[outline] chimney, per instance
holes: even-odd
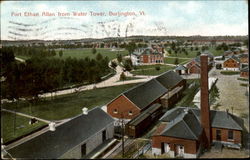
[[[82,110],[84,115],[88,115],[88,108],[84,107]]]
[[[209,100],[208,83],[208,58],[207,54],[202,54],[200,55],[201,67],[201,74],[200,78],[201,94],[201,125],[203,128],[205,133],[206,141],[205,146],[208,150],[210,148],[211,144],[211,133],[210,116],[210,111]]]

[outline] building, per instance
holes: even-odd
[[[114,119],[111,117],[100,108],[95,108],[86,113],[82,114],[56,127],[56,131],[48,131],[17,146],[8,150],[8,151],[14,158],[37,159],[79,159],[87,156],[93,150],[104,142],[112,138],[114,133]]]
[[[188,73],[188,69],[184,66],[180,64],[181,65],[179,65],[173,70],[176,72],[180,75],[184,75]]]
[[[249,62],[249,54],[248,53],[246,54],[241,54],[238,56],[240,61],[240,69],[242,69],[248,66]]]
[[[201,55],[201,108],[177,107],[166,112],[160,119],[161,123],[152,137],[152,153],[156,155],[167,153],[172,157],[197,158],[204,149],[210,149],[212,144],[217,143],[230,147],[237,148],[241,148],[242,144],[242,140],[243,120],[227,112],[210,110],[209,102],[208,79],[208,55]]]
[[[134,52],[133,52],[131,56],[131,60],[133,64],[134,65],[138,65],[155,64],[163,64],[164,62],[164,49],[162,48],[156,47],[158,48],[142,48],[138,49]]]
[[[160,126],[152,137],[152,152],[157,155],[167,153],[172,157],[196,158],[199,156],[203,148],[204,139],[203,130],[201,123],[201,114],[200,109],[196,108],[177,107],[165,113],[160,120],[161,122]],[[211,138],[212,142],[219,142],[226,146],[236,148],[240,148],[242,145],[242,130],[241,123],[239,118],[229,113],[222,111],[214,111],[210,111],[211,123]]]
[[[247,78],[249,78],[249,70],[248,66],[240,70],[240,77]]]
[[[152,104],[151,106],[136,117],[127,123],[125,129],[126,135],[127,135],[132,138],[136,138],[142,135],[151,125],[161,117],[163,113],[162,110],[162,105],[158,103],[154,103],[156,104]]]
[[[226,59],[223,63],[223,70],[224,70],[239,71],[240,67],[240,60],[235,56],[230,56],[230,57]]]
[[[149,81],[142,84],[140,84],[124,92],[120,95],[107,104],[107,113],[111,115],[112,117],[117,118],[122,118],[131,120],[132,119],[139,115],[139,114],[145,110],[150,106],[155,103],[160,103],[161,105],[161,97],[168,94],[168,92],[169,92],[177,88],[178,88],[178,92],[180,92],[184,89],[186,84],[186,80],[184,79],[175,72],[173,71],[168,71]],[[179,95],[181,94],[179,93],[175,93]],[[162,105],[165,106],[167,105]]]
[[[199,56],[197,57],[196,57],[189,62],[186,66],[187,70],[188,70],[188,74],[200,74],[201,67],[199,66],[201,66],[200,63],[200,56]],[[201,54],[205,54],[208,55],[208,61],[209,71],[213,66],[214,62],[214,58],[213,54],[207,51],[206,51]]]

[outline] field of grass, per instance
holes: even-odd
[[[23,101],[19,102],[17,107],[17,111],[31,115],[48,120],[59,120],[68,118],[73,117],[81,113],[81,110],[83,107],[92,108],[96,106],[101,106],[106,104],[121,93],[126,90],[138,84],[127,84],[129,85],[124,85],[112,87],[95,89],[87,91],[59,96],[51,100],[48,98],[45,100],[41,101],[36,104],[31,106],[28,102]],[[24,127],[17,130],[15,136],[13,133],[14,129],[13,124],[14,126],[13,120],[14,116],[8,113],[1,112],[2,132],[3,138],[5,142],[6,142],[34,130],[38,127],[45,124],[40,122],[32,126],[27,125],[29,119],[17,116],[16,122],[17,122],[16,126],[20,126],[23,125]],[[16,107],[16,103],[6,103],[1,106],[7,109],[14,110]]]
[[[185,49],[189,52],[188,53],[187,55],[184,53],[179,53],[175,54],[173,50],[171,50],[171,54],[169,54],[169,56],[176,57],[191,58],[193,58],[197,56],[197,52],[202,50],[200,48],[198,51],[194,50],[192,51],[188,48]],[[218,56],[222,55],[224,51],[223,50],[219,50],[217,51],[214,47],[210,47],[208,51],[212,53],[214,56]],[[167,51],[170,49],[166,49]]]
[[[69,57],[80,59],[80,58],[84,59],[85,57],[94,58],[95,58],[98,53],[102,54],[103,57],[107,56],[110,60],[111,60],[117,57],[117,51],[111,51],[111,49],[102,48],[98,48],[95,50],[97,50],[96,54],[93,54],[91,48],[84,48],[80,49],[67,49],[63,50],[63,56],[61,58],[65,59]],[[126,50],[122,51],[119,51],[119,54],[122,54],[123,56],[128,55],[128,51]],[[58,49],[57,52],[56,58],[60,58],[59,53],[58,55],[59,51]]]
[[[47,124],[43,122],[34,123],[36,124],[29,125],[29,118],[24,117],[17,115],[15,118],[15,115],[11,113],[5,112],[1,112],[1,130],[2,128],[1,134],[3,139],[3,143],[10,141],[16,138],[29,133],[45,125]],[[15,125],[15,129],[14,131],[14,127]],[[15,123],[17,124],[14,124]]]
[[[151,75],[153,76],[158,75],[162,73],[172,69],[176,67],[173,66],[161,65],[147,65],[143,66],[138,66],[136,70],[135,70],[130,73],[137,75]],[[157,66],[161,67],[160,68],[160,70],[158,71],[154,68]]]
[[[165,58],[164,59],[164,63],[171,64],[175,64],[175,59],[177,58],[167,57]],[[183,64],[191,60],[190,58],[190,60],[186,59],[184,59],[178,58],[178,64]]]

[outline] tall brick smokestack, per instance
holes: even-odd
[[[205,147],[208,149],[210,148],[211,144],[211,133],[210,116],[210,111],[209,100],[208,83],[208,58],[207,54],[202,54],[200,55],[201,65],[201,86],[201,120],[201,124],[204,130],[206,139]]]

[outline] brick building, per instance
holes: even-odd
[[[15,147],[8,150],[7,152],[11,154],[13,158],[24,159],[78,159],[83,158],[89,155],[92,151],[103,143],[113,138],[114,132],[114,119],[111,117],[100,108],[94,108],[86,114],[82,114],[56,127],[56,131],[48,131],[21,144]]]
[[[164,48],[159,47],[155,48],[155,47],[153,48],[141,48],[136,50],[131,56],[131,58],[133,65],[137,65],[154,64],[163,64],[164,62]]]
[[[213,143],[220,143],[226,146],[236,148],[241,148],[242,144],[242,140],[243,120],[227,112],[210,110],[209,102],[208,83],[208,64],[206,55],[201,55],[201,109],[196,108],[182,107],[177,107],[166,112],[160,119],[161,123],[152,137],[152,153],[158,155],[165,153],[167,153],[172,157],[197,158],[200,154],[203,149],[209,149]]]
[[[249,70],[248,66],[240,70],[240,77],[247,78],[249,78]]]
[[[226,70],[239,71],[240,67],[240,59],[235,56],[230,56],[230,57],[226,59],[223,63],[223,70]]]
[[[166,107],[169,104],[165,101],[169,102],[176,101],[177,97],[178,99],[181,91],[182,92],[185,87],[186,83],[186,80],[184,79],[175,72],[173,71],[168,71],[153,79],[149,81],[142,84],[140,84],[124,92],[120,95],[107,104],[107,112],[113,117],[117,118],[132,119],[139,115],[142,112],[151,106],[152,104],[165,102],[165,103],[162,105]],[[171,97],[165,97],[163,101],[161,98],[171,93]]]
[[[200,56],[193,58],[186,66],[188,74],[200,74],[201,65],[200,64]],[[213,66],[214,58],[213,54],[207,51],[206,51],[201,54],[205,54],[208,55],[208,61],[209,71]]]

